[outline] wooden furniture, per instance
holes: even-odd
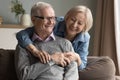
[[[23,25],[11,24],[0,24],[0,28],[25,28]]]

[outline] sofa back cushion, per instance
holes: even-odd
[[[15,51],[13,50],[8,50],[0,49],[0,80],[18,80],[16,74],[14,64],[14,55]]]

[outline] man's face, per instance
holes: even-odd
[[[52,32],[55,25],[55,15],[54,10],[50,7],[46,7],[48,8],[43,8],[45,9],[41,10],[40,14],[37,15],[33,17],[32,18],[33,23],[35,27],[35,30],[37,33],[41,32],[45,32],[42,34],[47,33],[45,34],[50,34]],[[38,12],[39,12],[39,11],[38,10]]]

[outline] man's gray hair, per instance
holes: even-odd
[[[31,9],[31,16],[35,16],[41,13],[38,12],[38,10],[41,11],[41,10],[49,7],[53,8],[49,3],[43,2],[38,2],[36,3],[35,3]]]

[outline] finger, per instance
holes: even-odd
[[[67,63],[64,59],[62,62],[65,68],[66,65],[67,67]]]
[[[40,54],[38,56],[41,63],[43,63],[42,57],[40,52]]]
[[[63,67],[64,67],[68,64],[64,61],[65,60],[61,61],[60,65]]]
[[[43,56],[42,54],[43,63],[46,63],[46,54],[43,50],[42,52]]]
[[[42,54],[41,52],[41,59],[42,63],[45,63],[44,58],[45,60],[44,56],[43,52]]]
[[[51,60],[51,56],[49,54],[48,58],[49,62]]]
[[[43,63],[46,63],[47,62],[46,57],[46,55],[43,51],[42,53],[42,57]]]
[[[71,60],[70,59],[65,57],[64,60],[68,66],[69,63],[70,65]]]
[[[47,61],[48,63],[51,59],[51,57],[49,53],[47,53]]]
[[[43,51],[44,59],[44,63],[50,62],[49,61],[50,56],[47,52]]]
[[[49,62],[51,59],[49,54],[47,52],[46,54],[46,62]]]
[[[64,65],[61,61],[60,66],[63,67],[64,67]]]

